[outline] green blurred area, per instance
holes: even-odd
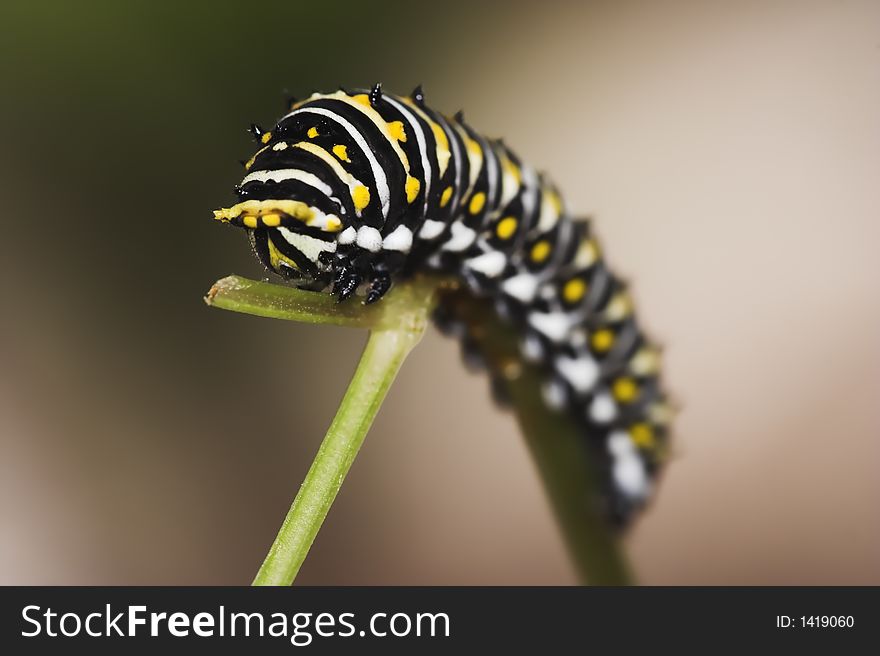
[[[20,496],[0,517],[11,546],[4,548],[3,581],[59,583],[240,583],[250,581],[301,481],[352,372],[365,336],[356,331],[295,325],[238,316],[206,308],[200,299],[214,281],[232,272],[257,278],[265,276],[240,231],[211,221],[211,210],[229,203],[245,161],[256,148],[247,127],[254,122],[269,126],[284,113],[289,97],[377,82],[401,94],[424,82],[432,101],[456,101],[456,60],[449,38],[479,46],[481,18],[491,5],[340,2],[286,2],[4,2],[0,8],[0,167],[3,237],[0,241],[0,351],[3,359],[0,443],[16,476],[6,478],[11,495]],[[359,458],[360,471],[346,487],[301,576],[303,582],[406,581],[409,574],[384,553],[393,545],[407,550],[407,518],[377,513],[371,497],[405,478],[406,440],[412,440],[411,419],[394,420],[390,441]],[[358,558],[372,556],[387,572],[360,567]],[[487,394],[474,400],[494,416]],[[415,377],[423,381],[433,368],[428,361]],[[386,464],[389,449],[404,460]],[[358,560],[348,560],[353,539]]]
[[[252,574],[299,480],[344,388],[364,335],[261,322],[206,309],[199,299],[215,279],[232,272],[263,277],[242,233],[211,221],[211,210],[227,203],[254,146],[247,127],[253,122],[269,125],[283,113],[288,97],[380,81],[401,92],[437,74],[445,26],[431,10],[425,17],[407,3],[287,2],[4,2],[0,11],[3,37],[0,41],[0,201],[4,210],[0,276],[5,309],[0,327],[9,401],[24,417],[39,417],[35,449],[44,466],[36,478],[66,476],[98,525],[78,528],[102,549],[121,558],[92,580],[149,580],[152,566],[161,580],[244,581]],[[233,532],[228,550],[206,555],[203,569],[191,565],[208,541]],[[206,525],[180,533],[178,523],[207,507]],[[147,555],[176,532],[179,539],[165,559]],[[188,572],[169,575],[169,561]],[[268,503],[272,511],[262,517],[256,509]]]

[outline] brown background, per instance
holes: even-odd
[[[611,261],[633,280],[646,323],[667,346],[667,381],[685,408],[677,425],[676,454],[653,507],[633,531],[627,545],[642,582],[652,584],[880,583],[878,392],[880,388],[880,190],[880,4],[829,0],[796,2],[392,3],[168,3],[4,3],[0,15],[6,34],[0,45],[0,194],[4,227],[0,250],[0,584],[228,584],[249,582],[310,462],[356,360],[363,334],[237,316],[204,308],[200,297],[214,279],[231,272],[260,276],[241,234],[212,224],[209,210],[226,202],[252,147],[244,126],[278,118],[285,87],[293,94],[380,81],[401,94],[422,81],[432,103],[450,113],[464,105],[470,123],[508,141],[523,157],[552,173],[574,210],[594,216]],[[454,343],[431,333],[405,366],[299,578],[310,584],[555,584],[575,581],[537,479],[511,418],[491,406],[485,379],[464,372]]]

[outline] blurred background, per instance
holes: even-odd
[[[463,107],[472,126],[505,139],[522,157],[552,174],[576,212],[593,216],[611,262],[633,281],[641,315],[666,349],[667,382],[682,404],[674,455],[654,504],[626,539],[640,581],[647,584],[880,584],[880,410],[880,184],[880,4],[874,1],[708,2],[295,2],[6,2],[0,7],[0,196],[3,231],[0,248],[0,584],[243,584],[251,581],[313,457],[356,363],[365,335],[343,329],[295,325],[208,309],[201,298],[214,280],[229,273],[262,277],[241,232],[212,223],[210,210],[227,203],[254,146],[245,128],[251,121],[270,126],[283,112],[284,97],[380,81],[400,94],[423,82],[430,103],[450,114]],[[512,419],[492,406],[486,380],[460,366],[457,344],[431,332],[404,367],[297,581],[310,584],[567,584],[576,582],[535,471]]]

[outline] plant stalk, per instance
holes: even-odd
[[[294,580],[353,462],[398,370],[409,353],[422,337],[423,331],[376,330],[371,332],[359,364],[336,415],[268,553],[254,580],[253,585],[290,585]]]
[[[205,298],[207,305],[254,315],[319,324],[331,324],[370,329],[370,336],[351,383],[313,463],[255,579],[253,585],[290,585],[294,580],[403,361],[420,340],[439,293],[447,310],[468,326],[470,335],[484,356],[495,381],[500,381],[513,405],[528,446],[534,458],[580,577],[586,583],[602,585],[627,585],[633,581],[619,538],[588,499],[587,491],[597,485],[596,473],[583,446],[583,436],[568,416],[550,412],[540,398],[541,372],[519,358],[518,335],[485,303],[434,278],[416,278],[395,288],[382,302],[368,307],[354,302],[337,304],[332,296],[231,276],[217,281]]]

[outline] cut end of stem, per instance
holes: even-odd
[[[230,275],[215,282],[203,298],[206,305],[210,306],[214,305],[215,297],[219,294],[229,294],[246,288],[245,281],[250,282],[246,279],[235,275]]]

